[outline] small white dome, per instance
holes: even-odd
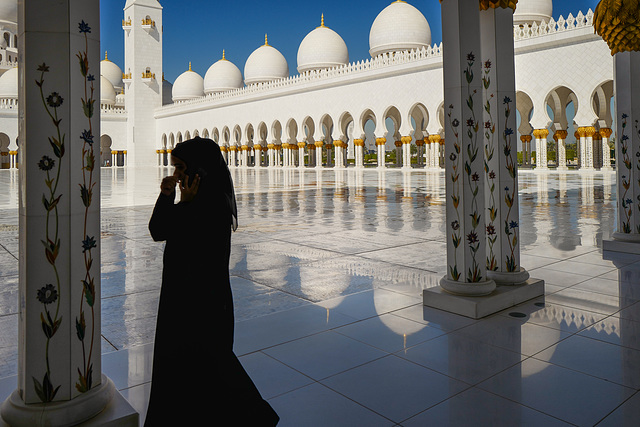
[[[431,32],[430,27],[425,17],[418,9],[402,0],[399,0],[391,4],[381,11],[372,24],[369,37],[370,55],[374,57],[384,53],[416,49],[429,46],[431,43]]]
[[[552,0],[519,0],[516,6],[513,19],[514,19],[514,24],[529,24],[533,22],[549,21],[552,17],[553,7]]]
[[[243,87],[244,85],[242,74],[238,67],[234,64],[226,59],[223,51],[223,58],[211,65],[205,75],[204,82],[204,90],[205,94],[222,92]]]
[[[245,83],[248,85],[256,83],[266,82],[286,78],[289,76],[289,72],[288,65],[284,56],[276,49],[269,45],[265,39],[265,44],[254,51],[247,60],[244,69]]]
[[[19,68],[15,67],[10,69],[3,73],[0,77],[0,99],[18,99],[18,69]]]
[[[116,94],[115,90],[113,86],[109,80],[102,75],[100,78],[100,104],[105,105],[114,106],[116,102]]]
[[[172,100],[175,102],[182,101],[204,96],[204,79],[198,74],[192,71],[190,66],[189,70],[181,74],[175,81],[172,88]]]
[[[313,30],[304,38],[299,47],[297,55],[298,72],[302,73],[309,70],[324,69],[330,68],[349,63],[349,56],[347,47],[343,39],[334,31],[324,25],[324,18],[323,16],[321,26]]]
[[[168,81],[163,78],[162,85],[162,105],[172,104],[172,91],[173,85]]]
[[[116,97],[115,106],[118,107],[124,108],[125,106],[125,95],[124,93],[120,93],[116,95]]]
[[[119,66],[112,62],[113,61],[108,60],[105,52],[105,59],[100,62],[100,74],[109,80],[113,86],[118,93],[123,87],[122,76],[122,71]]]
[[[8,23],[17,25],[17,21],[18,19],[17,15],[18,7],[18,0],[5,0],[0,3],[0,23]]]

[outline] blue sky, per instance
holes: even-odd
[[[350,62],[369,58],[369,30],[377,14],[393,0],[325,0],[321,2],[310,2],[286,0],[268,1],[160,0],[163,10],[164,37],[163,66],[166,79],[173,82],[179,74],[187,70],[190,61],[194,70],[204,77],[209,66],[221,58],[223,48],[226,52],[226,58],[234,63],[243,71],[245,62],[249,55],[264,43],[264,34],[268,34],[269,44],[278,49],[287,60],[291,74],[295,74],[298,45],[306,35],[320,24],[321,13],[325,15],[325,25],[337,32],[345,41],[349,50]],[[101,51],[108,51],[109,58],[124,69],[124,39],[122,27],[124,0],[101,0]],[[411,4],[421,11],[431,25],[432,43],[441,43],[440,4],[438,0],[408,0]],[[553,14],[554,18],[595,8],[599,0],[555,0]]]

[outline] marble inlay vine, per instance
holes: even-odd
[[[45,183],[48,190],[42,197],[42,202],[45,213],[45,237],[41,241],[44,247],[44,253],[47,263],[51,266],[53,275],[53,283],[46,283],[37,292],[35,296],[43,306],[43,311],[39,314],[43,333],[46,338],[45,353],[46,370],[41,381],[33,376],[32,378],[38,399],[45,403],[53,401],[60,387],[53,384],[49,348],[50,342],[59,330],[63,318],[60,312],[61,280],[56,262],[60,252],[61,244],[59,232],[59,218],[58,205],[64,194],[58,192],[61,169],[61,160],[65,154],[65,136],[62,132],[61,127],[62,118],[58,117],[58,109],[63,104],[64,100],[57,91],[50,92],[45,98],[45,73],[49,73],[49,66],[43,63],[36,68],[40,73],[40,79],[35,82],[39,88],[42,104],[50,119],[54,129],[53,134],[48,139],[53,157],[44,154],[38,163],[38,168],[46,174]]]
[[[494,222],[497,217],[498,210],[496,206],[496,183],[495,185],[496,174],[494,170],[490,168],[490,165],[495,153],[495,136],[496,126],[492,115],[491,106],[491,101],[494,97],[494,94],[489,92],[491,85],[490,73],[492,64],[490,60],[486,60],[483,65],[483,75],[482,80],[485,98],[485,102],[484,109],[487,114],[487,119],[484,123],[484,136],[485,140],[484,153],[484,169],[489,192],[487,209],[488,213],[489,222],[486,226],[486,230],[488,249],[486,264],[486,268],[491,271],[498,270],[499,266],[494,251],[494,247],[498,236]]]
[[[638,181],[637,179],[638,184],[638,188],[640,191],[640,151],[635,152],[636,160],[636,170]],[[636,137],[640,142],[640,125],[638,120],[635,120],[634,124],[634,128],[636,132]],[[636,203],[638,214],[638,218],[640,218],[640,192],[636,198],[638,203]],[[640,234],[640,221],[636,221],[636,233]]]
[[[94,141],[92,122],[95,104],[94,93],[95,89],[94,85],[95,79],[94,75],[89,73],[90,67],[88,59],[88,33],[92,32],[88,24],[83,21],[79,25],[79,32],[84,35],[85,43],[85,50],[76,54],[78,59],[81,73],[84,78],[84,95],[81,99],[84,116],[87,120],[87,126],[79,137],[82,142],[82,181],[80,185],[80,195],[85,210],[84,215],[82,249],[84,261],[85,274],[82,280],[83,288],[79,303],[79,314],[76,318],[76,334],[82,345],[83,361],[82,369],[78,367],[78,379],[76,383],[76,389],[83,394],[92,388],[93,365],[92,361],[94,342],[96,336],[95,325],[95,310],[94,306],[96,295],[95,277],[92,273],[93,260],[92,251],[97,245],[95,236],[89,236],[87,231],[89,220],[89,209],[92,203],[93,190],[97,182],[93,174],[95,166]],[[88,355],[85,340],[87,336],[85,314],[85,302],[91,313],[91,329],[89,337],[90,341]]]
[[[519,225],[517,220],[511,219],[513,206],[517,201],[518,194],[517,175],[516,165],[514,157],[511,153],[512,147],[512,138],[514,133],[513,129],[506,126],[503,134],[505,163],[505,167],[511,180],[510,186],[505,186],[505,204],[507,208],[507,213],[504,222],[504,233],[509,246],[510,253],[505,256],[505,267],[507,272],[515,272],[519,271],[518,261],[516,257],[516,251],[518,243],[518,235]],[[511,115],[511,110],[510,106],[513,101],[508,96],[503,99],[505,124]]]
[[[621,128],[620,145],[622,157],[622,164],[627,171],[620,169],[620,182],[623,190],[620,195],[621,217],[621,228],[623,233],[631,233],[631,221],[633,214],[633,201],[628,195],[631,183],[632,167],[631,159],[629,153],[629,136],[626,131],[628,115],[624,112],[621,116]]]
[[[479,228],[483,224],[478,199],[482,182],[479,175],[473,166],[478,157],[479,152],[478,139],[479,124],[474,111],[474,98],[477,90],[470,88],[474,79],[473,66],[475,62],[475,56],[472,52],[467,55],[467,67],[463,71],[467,85],[466,107],[469,111],[469,116],[466,120],[466,131],[462,140],[458,129],[460,122],[458,118],[452,117],[453,105],[449,106],[448,118],[454,135],[454,150],[451,154],[449,159],[452,163],[452,172],[450,178],[452,182],[452,203],[456,216],[450,225],[452,230],[451,238],[455,249],[454,262],[449,267],[449,274],[453,280],[459,281],[462,274],[458,269],[457,254],[457,249],[465,238],[471,255],[471,264],[466,273],[466,282],[474,283],[482,281],[482,269],[477,258],[484,230]],[[468,213],[471,227],[464,227],[465,237],[461,233],[461,225],[464,218],[465,212],[460,212],[461,187],[460,182],[460,166],[463,159],[464,161],[463,167],[468,187],[471,193],[471,199],[465,202],[469,203]],[[462,148],[466,149],[465,156],[461,156]]]

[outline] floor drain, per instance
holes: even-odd
[[[520,318],[526,317],[526,314],[519,312],[512,312],[508,314],[513,317]]]
[[[539,307],[546,307],[546,304],[543,302],[538,302],[533,304],[536,306]]]

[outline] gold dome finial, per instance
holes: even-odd
[[[104,60],[107,60],[108,62],[108,58],[107,51],[105,51],[105,56]]]
[[[325,27],[324,20],[324,14],[322,14],[321,17],[321,26],[319,26],[324,28]]]
[[[268,37],[266,33],[265,34],[265,46],[269,46],[268,41]]]
[[[189,63],[189,67],[188,71],[192,71],[191,60]]]
[[[225,54],[225,50],[223,48],[222,59],[222,60],[226,60]]]

